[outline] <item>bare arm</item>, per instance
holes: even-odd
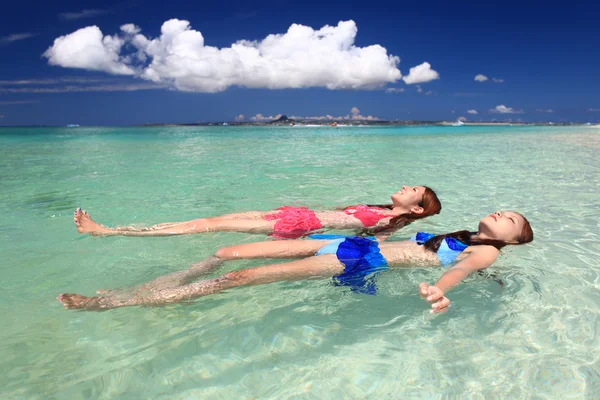
[[[399,229],[400,229],[404,226],[394,226],[377,233],[375,236],[378,242],[382,242],[386,240],[394,233]],[[376,227],[384,227],[388,226],[391,219],[392,218],[381,219],[377,224]]]
[[[419,287],[420,295],[427,301],[431,303],[432,310],[430,311],[435,313],[447,311],[451,301],[445,297],[445,292],[449,290],[458,284],[472,273],[490,266],[496,260],[500,253],[497,249],[491,246],[477,246],[472,249],[467,257],[456,265],[445,272],[435,284],[431,286],[424,282]]]

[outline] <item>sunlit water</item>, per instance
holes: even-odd
[[[0,299],[2,326],[0,333],[0,398],[134,399],[369,398],[598,398],[600,394],[600,244],[599,145],[600,129],[520,127],[304,128],[169,127],[159,128],[0,129]],[[449,313],[432,317],[415,290],[421,281],[434,282],[443,272],[442,268],[389,271],[378,276],[379,295],[357,295],[326,280],[282,283],[231,290],[184,305],[155,308],[128,307],[100,313],[65,311],[55,297],[64,291],[92,295],[96,289],[131,286],[186,267],[225,245],[262,240],[265,236],[234,233],[222,233],[160,238],[93,237],[78,235],[72,221],[72,211],[80,205],[104,225],[161,223],[247,210],[267,210],[283,205],[304,205],[321,208],[368,202],[384,203],[403,184],[426,184],[436,189],[444,205],[442,213],[396,233],[391,240],[403,240],[417,230],[436,232],[475,229],[480,218],[496,209],[515,209],[527,215],[537,236],[531,245],[507,248],[492,269],[503,277],[504,289],[488,277],[471,277],[449,294],[454,306]],[[257,260],[228,263],[220,272],[259,265]]]

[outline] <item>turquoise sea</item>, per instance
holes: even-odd
[[[0,128],[0,320],[0,399],[330,399],[467,398],[600,399],[600,129],[577,127],[227,127],[77,128]],[[235,289],[188,304],[156,308],[128,307],[99,313],[66,311],[54,297],[66,291],[92,295],[96,289],[132,286],[199,261],[224,245],[262,240],[265,236],[235,233],[149,238],[81,236],[71,221],[74,208],[81,206],[104,225],[151,224],[250,210],[269,210],[286,204],[323,208],[367,202],[382,203],[403,184],[426,184],[437,190],[444,206],[442,213],[396,233],[390,240],[404,240],[417,230],[444,232],[476,228],[480,218],[496,210],[518,210],[526,215],[534,228],[535,240],[531,245],[509,247],[491,269],[503,278],[505,287],[486,277],[473,276],[448,294],[454,306],[447,314],[432,316],[416,291],[420,281],[435,282],[444,270],[419,268],[382,273],[378,278],[378,296],[356,295],[327,281],[303,281]],[[252,260],[226,264],[222,272],[261,264]]]

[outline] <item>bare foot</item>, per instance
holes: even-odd
[[[96,310],[109,309],[115,306],[110,304],[109,298],[97,297],[88,297],[76,294],[60,294],[56,299],[62,302],[64,307],[68,309],[81,309]]]
[[[110,229],[106,228],[103,226],[95,222],[88,213],[80,208],[77,208],[74,213],[74,222],[77,228],[78,232],[82,234],[87,233],[94,235],[104,235],[110,233]]]

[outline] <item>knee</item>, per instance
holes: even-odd
[[[247,270],[241,270],[235,271],[228,273],[223,276],[224,278],[235,286],[239,286],[248,284],[248,283],[252,282],[254,276],[253,271],[245,269]]]
[[[222,248],[221,248],[217,250],[214,254],[214,256],[218,258],[223,260],[227,260],[234,259],[239,257],[239,253],[238,246],[230,246]]]

